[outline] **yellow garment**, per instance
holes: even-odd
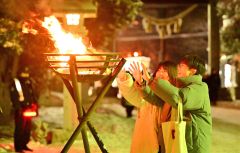
[[[131,151],[131,153],[158,153],[160,144],[161,145],[163,145],[162,137],[161,124],[161,107],[153,105],[145,101],[141,97],[138,91],[134,86],[134,83],[130,75],[128,75],[127,79],[123,81],[117,78],[117,81],[119,89],[124,98],[130,103],[137,107],[138,109],[138,115],[136,120],[132,138]],[[163,110],[164,108],[169,109],[169,107],[164,105]],[[166,116],[162,116],[162,118],[166,119]]]
[[[156,119],[159,118],[160,118],[160,111],[157,107],[147,103],[146,104],[142,106],[139,110],[138,115],[136,120],[133,134],[132,139],[131,149],[131,153],[157,153],[159,149],[158,134],[159,127],[157,127]]]

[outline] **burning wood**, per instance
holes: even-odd
[[[100,79],[109,75],[112,71],[112,69],[115,69],[120,61],[119,56],[120,55],[116,53],[112,53],[84,54],[65,54],[47,53],[47,59],[49,63],[49,67],[51,68],[62,76],[68,79],[69,79],[70,73],[71,73],[71,69],[74,65],[74,68],[77,72],[79,82],[80,81],[83,81],[81,80],[88,81],[86,80],[92,81]],[[63,60],[60,58],[64,58]],[[55,59],[60,59],[58,60]]]
[[[53,40],[56,50],[59,55],[55,56],[48,56],[48,61],[50,61],[50,66],[54,68],[57,72],[64,74],[68,74],[70,73],[69,66],[69,62],[72,55],[74,55],[79,76],[80,75],[84,75],[88,74],[92,75],[99,74],[105,74],[105,73],[109,74],[109,70],[108,72],[106,67],[104,72],[102,66],[106,64],[104,63],[107,59],[102,56],[89,56],[89,54],[94,54],[98,53],[95,49],[90,46],[87,47],[83,40],[83,38],[78,35],[75,35],[71,33],[64,31],[56,17],[52,16],[44,18],[44,22],[42,22],[42,26],[48,30],[52,40]],[[80,56],[77,55],[82,55]]]
[[[120,62],[119,53],[113,53],[99,52],[83,39],[81,36],[67,32],[63,29],[60,23],[55,16],[44,17],[44,21],[37,20],[31,21],[33,20],[27,21],[23,24],[22,31],[25,33],[38,34],[42,34],[33,28],[33,22],[35,21],[48,31],[48,33],[56,48],[55,53],[46,53],[48,64],[49,62],[49,67],[61,75],[69,77],[73,65],[78,77],[84,76],[86,81],[86,76],[89,76],[99,78],[103,76],[108,76],[112,71],[118,64]],[[90,80],[93,81],[95,80]]]

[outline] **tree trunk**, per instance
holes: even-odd
[[[217,13],[216,6],[217,2],[216,0],[212,0],[208,5],[208,47],[209,51],[208,56],[208,60],[209,70],[211,74],[213,69],[214,70],[219,71],[220,59],[220,45],[219,28],[219,16],[218,18]]]
[[[9,63],[10,60],[8,55],[4,54],[0,54],[0,124],[7,124],[11,122],[12,120],[12,104],[10,99],[10,95],[9,90],[10,92],[9,86],[11,78],[16,76],[17,69],[18,65],[18,56],[14,56],[12,62],[14,63]],[[9,65],[12,65],[12,67],[9,67]]]

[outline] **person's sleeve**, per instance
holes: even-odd
[[[183,109],[186,110],[196,110],[202,107],[205,99],[207,99],[208,93],[207,85],[201,84],[190,85],[183,88],[178,88],[174,86],[169,82],[165,80],[159,79],[154,79],[149,85],[153,92],[158,96],[165,102],[169,103],[170,104],[174,107],[177,107],[177,103],[181,102],[179,101],[181,100],[183,104]]]
[[[139,92],[135,87],[134,85],[134,81],[131,76],[131,75],[127,73],[127,79],[125,80],[121,80],[118,78],[117,77],[117,82],[119,90],[122,95],[128,102],[137,107],[141,107],[141,105],[145,102],[143,98],[141,96]]]
[[[148,102],[154,105],[156,105],[162,107],[164,103],[164,101],[154,93],[148,85],[144,86],[140,86],[135,83],[137,85],[135,85],[137,88],[140,94],[146,102]]]
[[[179,90],[180,92],[179,88],[178,88],[174,86],[168,81],[161,79],[154,79],[149,85],[149,86],[153,92],[153,93],[159,97],[165,102],[169,103],[170,104],[174,107],[177,107],[177,103],[179,103],[180,99]]]
[[[12,102],[16,102],[19,97],[19,95],[17,91],[16,86],[14,82],[15,81],[12,81],[10,87],[10,97]]]

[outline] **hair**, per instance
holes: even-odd
[[[180,61],[181,62],[183,62],[188,65],[189,68],[193,68],[197,70],[196,74],[204,75],[206,71],[205,64],[205,62],[197,56],[195,55],[187,55],[183,57]]]
[[[177,65],[174,63],[170,61],[163,61],[165,62],[160,62],[154,74],[153,73],[153,77],[155,77],[157,72],[160,67],[162,67],[166,70],[167,70],[169,77],[170,81],[169,79],[169,82],[175,85],[176,84],[177,74]]]

